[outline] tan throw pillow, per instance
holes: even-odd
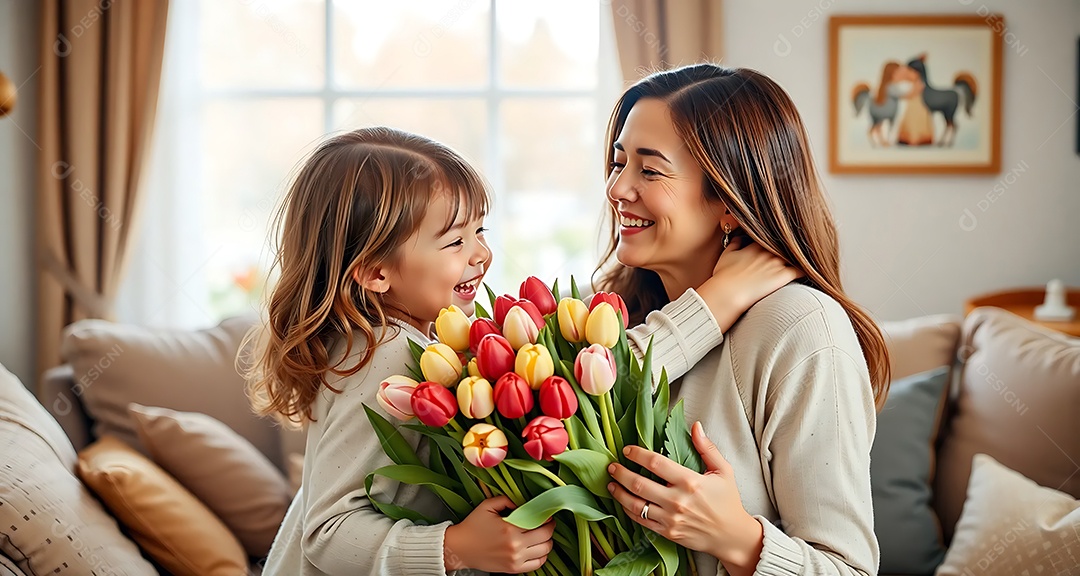
[[[1041,486],[983,454],[977,454],[974,460],[967,497],[952,544],[935,576],[966,576],[970,574],[985,576],[1013,576],[1025,574],[1075,574],[1080,564],[1080,502],[1067,494]]]
[[[892,381],[898,380],[944,366],[952,366],[955,362],[955,357],[960,337],[962,319],[954,315],[941,314],[921,317],[901,321],[885,322],[880,325],[889,351]]]
[[[290,503],[290,491],[285,478],[256,448],[222,423],[207,415],[132,404],[129,408],[140,440],[155,462],[175,478],[217,516],[240,541],[250,556],[261,557],[267,554]]]
[[[1080,461],[1080,421],[1076,414],[1080,401],[1080,341],[1041,327],[1003,310],[995,308],[979,308],[966,318],[959,356],[966,361],[961,374],[954,410],[939,453],[935,503],[947,538],[951,535],[964,503],[973,456],[978,453],[987,454],[1040,485],[1053,487],[1080,498],[1080,477],[1075,463]]]
[[[90,574],[114,574],[120,576],[142,576],[156,573],[150,563],[142,557],[136,545],[121,532],[118,525],[74,474],[76,454],[57,424],[16,377],[0,365],[0,512],[0,557],[6,557],[19,573],[75,575]]]
[[[103,437],[79,453],[78,474],[128,530],[143,550],[165,569],[176,576],[231,576],[247,574],[247,557],[240,543],[211,511],[168,474],[134,449],[116,438]]]
[[[205,413],[227,425],[254,445],[280,469],[285,469],[276,425],[270,418],[260,418],[253,413],[245,391],[245,382],[236,369],[236,356],[243,337],[254,324],[254,319],[237,317],[205,330],[155,330],[97,320],[84,320],[71,325],[65,331],[61,350],[64,360],[73,366],[76,394],[81,397],[88,416],[94,421],[93,437],[115,436],[133,446],[139,446],[127,408],[130,402],[184,411]]]

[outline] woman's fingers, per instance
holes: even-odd
[[[668,503],[667,487],[661,485],[632,471],[618,463],[614,463],[609,466],[608,470],[614,480],[615,480],[630,492],[635,495],[649,501],[664,503]]]
[[[654,451],[647,450],[638,446],[631,445],[624,448],[624,454],[628,459],[641,465],[661,478],[673,484],[685,480],[697,474],[667,457]],[[649,495],[641,495],[647,497]]]
[[[549,520],[548,522],[532,530],[525,532],[523,536],[523,542],[528,547],[535,546],[547,541],[551,541],[553,533],[555,529],[555,524],[554,520]]]
[[[629,518],[640,525],[663,535],[667,513],[658,503],[650,502],[636,496],[629,492],[619,484],[612,482],[608,487],[616,501],[623,507]],[[649,504],[647,518],[641,517],[645,504]]]

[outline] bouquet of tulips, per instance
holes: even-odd
[[[430,489],[445,503],[455,521],[461,521],[486,498],[504,494],[517,506],[505,520],[525,530],[535,528],[556,517],[555,546],[537,575],[595,575],[697,574],[690,552],[631,521],[607,489],[610,463],[618,461],[640,474],[651,474],[622,456],[624,446],[634,444],[663,453],[675,461],[699,472],[705,468],[692,444],[681,401],[669,410],[669,387],[666,371],[653,386],[652,344],[640,363],[627,345],[627,309],[620,295],[600,292],[586,306],[572,278],[571,297],[561,298],[557,281],[552,289],[533,276],[522,283],[518,297],[496,296],[488,289],[493,315],[477,303],[475,322],[454,306],[441,311],[436,323],[438,343],[425,347],[410,341],[415,364],[404,367],[409,375],[393,375],[381,383],[377,399],[384,411],[403,423],[429,439],[431,448],[428,461],[424,463],[388,420],[366,405],[367,415],[393,465],[378,469],[365,479],[368,492],[376,475]],[[372,497],[372,504],[391,518],[434,523],[414,511]]]

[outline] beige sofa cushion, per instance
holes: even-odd
[[[953,366],[961,333],[962,317],[943,314],[920,317],[901,321],[885,322],[880,325],[890,354],[891,376],[893,380],[898,380],[943,366]]]
[[[122,534],[116,522],[87,490],[74,474],[75,453],[55,423],[16,377],[0,365],[0,478],[0,554],[7,557],[18,570],[27,574],[79,574],[104,573],[128,576],[142,576],[156,573],[132,541]]]
[[[211,511],[167,473],[127,444],[113,437],[103,437],[79,453],[78,472],[81,479],[97,494],[110,510],[125,526],[144,551],[164,568],[176,576],[233,576],[247,573],[247,557],[240,543]]]
[[[1080,341],[1034,324],[1001,309],[980,308],[973,311],[965,321],[959,355],[965,359],[954,409],[938,458],[937,499],[936,505],[947,539],[951,537],[963,505],[974,455],[984,453],[1037,483],[1080,497],[1080,477],[1076,463],[1080,461],[1080,419],[1076,416],[1080,402]]]
[[[130,410],[140,440],[155,462],[174,477],[216,515],[240,541],[250,556],[261,557],[266,555],[285,516],[292,494],[282,473],[248,442],[222,423],[206,415],[131,404]]]
[[[254,416],[245,391],[245,382],[236,369],[235,360],[242,338],[255,322],[249,318],[231,318],[212,328],[196,331],[154,330],[96,320],[84,320],[71,325],[65,331],[61,352],[65,361],[74,367],[75,393],[81,396],[88,415],[94,422],[94,437],[114,436],[135,447],[139,446],[127,408],[131,402],[183,411],[205,413],[228,426],[250,442],[279,468],[283,468],[278,429],[273,420]]]
[[[1067,494],[1041,486],[983,454],[974,457],[970,484],[967,491],[967,497],[952,545],[935,576],[966,576],[970,574],[996,576],[1076,574],[1080,560],[1080,502]]]

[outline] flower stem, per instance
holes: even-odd
[[[506,482],[508,487],[517,499],[515,502],[516,506],[521,506],[526,500],[506,466],[500,463],[500,464],[496,466],[497,473],[501,473]]]
[[[611,416],[613,409],[609,412],[611,401],[609,396],[610,392],[605,392],[600,398],[600,405],[602,420],[604,439],[610,452],[615,458],[619,458],[619,452],[616,448],[612,431],[613,424],[611,420]]]
[[[600,527],[599,524],[590,522],[589,526],[593,533],[599,547],[607,557],[605,563],[613,558],[616,554],[607,538]]]
[[[548,469],[541,467],[540,473],[542,474],[554,482],[557,486],[565,486],[566,484],[562,479]]]
[[[452,418],[447,424],[455,431],[461,433],[465,432],[461,425]]]
[[[574,434],[573,427],[569,423],[569,419],[563,421],[565,429],[567,433],[569,446],[571,450],[576,450],[580,448],[580,446],[576,437]]]
[[[566,564],[558,554],[557,548],[552,550],[552,551],[548,556],[548,563],[552,564],[553,572],[559,575],[565,576],[569,576],[573,574],[573,572]]]
[[[582,576],[592,576],[593,572],[591,550],[591,542],[589,536],[588,522],[580,517],[574,516],[578,534],[578,548],[581,572]]]
[[[497,485],[500,491],[514,502],[515,506],[521,506],[524,502],[515,499],[515,495],[506,484],[501,475],[497,469],[491,469],[491,476]]]
[[[687,556],[690,569],[692,576],[698,576],[698,572],[695,560],[694,559],[694,551],[687,549]]]

